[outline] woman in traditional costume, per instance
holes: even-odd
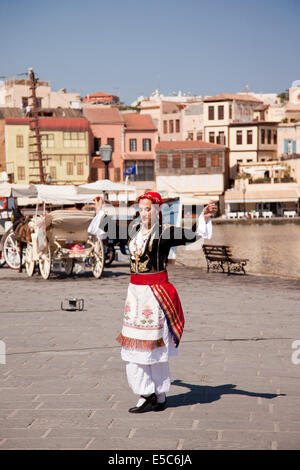
[[[126,363],[126,372],[129,385],[134,393],[140,396],[135,407],[128,409],[132,413],[141,413],[151,408],[155,411],[160,411],[166,409],[166,394],[169,390],[170,386],[169,358],[176,355],[184,327],[184,317],[179,297],[175,288],[168,280],[168,275],[166,269],[170,247],[182,245],[193,242],[200,238],[210,238],[212,233],[212,226],[210,217],[216,213],[216,205],[212,203],[205,207],[198,220],[196,231],[162,223],[161,207],[162,201],[160,193],[148,192],[138,198],[140,217],[140,221],[133,225],[129,231],[128,245],[130,256],[131,275],[124,312],[123,329],[116,340],[122,345],[121,356]]]

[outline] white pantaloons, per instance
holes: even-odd
[[[169,362],[161,362],[149,365],[147,364],[138,364],[130,362],[126,362],[126,371],[128,383],[133,392],[138,395],[148,395],[155,393],[158,395],[167,393],[170,388],[170,377]]]

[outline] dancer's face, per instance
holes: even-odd
[[[158,217],[158,213],[154,204],[149,200],[145,198],[146,199],[141,199],[139,202],[139,211],[142,223],[145,228],[151,228],[152,225],[156,222]]]

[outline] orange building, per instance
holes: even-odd
[[[88,95],[84,97],[84,101],[85,103],[96,104],[118,104],[119,102],[119,97],[115,95],[100,91],[93,94]]]

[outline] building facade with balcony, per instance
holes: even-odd
[[[230,148],[229,137],[229,125],[236,122],[248,122],[253,120],[254,113],[254,109],[261,101],[254,97],[248,95],[224,93],[216,96],[210,97],[204,99],[204,118],[204,140],[208,142],[221,144]]]
[[[210,200],[219,201],[225,190],[228,186],[228,154],[225,146],[201,141],[160,141],[156,147],[156,161],[155,165],[157,190],[167,197],[171,197],[182,196],[189,199],[192,205],[197,204],[202,205],[206,203]]]
[[[235,123],[231,123],[228,127],[230,172],[231,179],[236,177],[239,172],[239,165],[246,163],[264,162],[276,159],[277,157],[277,123],[252,121],[253,122]]]
[[[155,147],[157,143],[158,137],[157,129],[150,115],[135,113],[123,113],[122,117],[124,121],[124,172],[135,165],[135,174],[129,177],[138,191],[146,191],[147,189],[151,190],[155,188]]]
[[[84,118],[39,118],[39,124],[44,172],[45,179],[48,183],[59,184],[82,184],[87,182],[89,174],[89,126],[88,121]],[[30,153],[32,149],[30,137],[31,133],[30,122],[29,118],[6,118],[5,126],[6,168],[11,182],[22,184],[29,184],[35,180],[39,174],[39,160],[33,161]]]

